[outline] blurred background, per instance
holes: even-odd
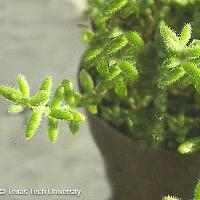
[[[8,84],[12,86],[16,85],[16,78],[18,73],[22,73],[27,76],[30,83],[32,93],[37,92],[39,86],[43,78],[47,75],[51,75],[54,79],[54,89],[65,78],[72,80],[78,90],[77,77],[81,55],[84,53],[85,47],[80,40],[81,34],[81,28],[77,25],[83,22],[83,12],[86,7],[86,0],[0,0],[0,84]],[[77,199],[86,200],[105,200],[110,198],[110,188],[105,173],[104,163],[100,154],[92,138],[87,122],[83,123],[77,136],[71,136],[66,123],[61,124],[59,134],[58,140],[55,144],[51,144],[48,138],[46,122],[45,120],[40,127],[36,136],[30,141],[26,141],[23,132],[26,121],[30,113],[26,112],[20,115],[8,115],[7,112],[8,103],[1,99],[0,102],[0,175],[0,188],[11,189],[39,189],[43,188],[48,189],[77,189],[82,190],[81,196]],[[77,197],[63,196],[14,196],[0,195],[0,199],[75,199]]]

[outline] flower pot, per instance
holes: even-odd
[[[189,155],[182,155],[174,151],[160,150],[154,150],[147,147],[143,147],[133,140],[122,134],[102,120],[101,118],[88,114],[88,118],[91,129],[91,132],[96,143],[104,159],[107,173],[113,192],[112,200],[161,200],[163,196],[168,194],[176,196],[184,200],[192,199],[194,190],[195,183],[197,182],[200,168],[200,153]]]

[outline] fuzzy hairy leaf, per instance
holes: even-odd
[[[114,54],[121,49],[127,45],[128,41],[124,36],[119,36],[119,37],[112,39],[103,49],[103,54],[107,55],[105,56],[110,56]]]
[[[74,90],[73,83],[72,85],[71,81],[67,80],[63,80],[62,84],[64,88],[64,92],[65,100],[70,107],[75,107],[76,102],[75,101]]]
[[[199,137],[195,137],[190,139],[189,139],[185,141],[185,142],[180,145],[179,144],[178,151],[178,152],[182,154],[186,154],[193,153],[199,150],[200,148],[200,139]]]
[[[48,120],[48,132],[49,138],[51,142],[55,142],[57,140],[58,134],[58,120],[57,120],[53,118],[49,117]]]
[[[121,73],[121,69],[119,67],[115,66],[110,69],[110,74],[109,74],[107,79],[109,80],[109,81],[114,79],[116,77]]]
[[[82,34],[82,40],[84,43],[88,43],[92,41],[91,40],[95,37],[95,33],[86,29],[85,29],[83,33]]]
[[[180,66],[180,60],[177,58],[170,58],[168,59],[164,62],[162,67],[168,69],[174,68],[178,66],[179,64]]]
[[[98,60],[100,61],[96,62],[96,66],[97,70],[102,77],[107,77],[109,75],[109,71],[108,62],[105,60]]]
[[[139,11],[138,6],[136,1],[134,0],[129,0],[127,4],[126,3],[125,7],[120,10],[120,16],[125,17],[127,17],[133,14],[137,15],[138,17]]]
[[[196,186],[195,191],[194,200],[200,200],[200,182],[199,180]]]
[[[85,116],[80,113],[77,112],[68,107],[69,108],[65,108],[55,109],[51,110],[50,115],[51,117],[62,120],[65,120],[69,122],[75,121],[73,122],[81,122],[85,120]]]
[[[188,63],[184,63],[182,66],[184,70],[185,70],[187,74],[195,80],[200,80],[200,70],[195,64],[187,62]]]
[[[111,86],[110,81],[106,80],[101,80],[103,81],[98,82],[97,86],[95,88],[96,92],[99,93],[106,93],[107,90],[108,92],[108,90]]]
[[[21,74],[19,74],[17,78],[18,82],[19,88],[23,97],[29,97],[30,91],[29,85],[27,81],[25,76]]]
[[[63,86],[59,86],[56,90],[50,105],[51,108],[54,109],[60,107],[62,103],[64,95],[64,87]]]
[[[94,83],[89,73],[84,69],[82,70],[81,71],[79,75],[80,83],[84,91],[88,93],[92,92],[94,87]]]
[[[181,31],[180,41],[183,46],[185,46],[189,41],[191,37],[191,35],[192,29],[191,24],[186,24],[183,28],[182,33]]]
[[[40,124],[42,118],[43,112],[42,108],[40,107],[38,107],[34,109],[31,116],[28,121],[26,127],[25,132],[25,136],[27,139],[31,139],[35,134]]]
[[[138,71],[136,69],[132,64],[127,61],[123,61],[119,63],[119,67],[125,75],[126,77],[129,81],[133,81],[137,79],[138,75]]]
[[[160,32],[166,45],[166,46],[175,51],[179,50],[181,46],[180,45],[179,37],[178,37],[174,31],[173,31],[167,26],[163,23],[160,26]]]
[[[128,3],[128,0],[108,0],[103,9],[101,14],[106,22],[106,20],[107,20],[115,13]]]
[[[100,47],[93,47],[95,48],[91,48],[87,50],[83,57],[83,61],[87,63],[91,61],[97,57],[97,56],[101,54],[102,50],[102,48]]]
[[[200,56],[200,47],[189,47],[185,48],[183,52],[186,58],[189,59],[199,58]]]
[[[51,93],[53,82],[52,77],[48,76],[43,80],[43,81],[40,88],[40,91],[44,91],[48,94],[50,95]]]
[[[176,68],[172,70],[167,73],[168,74],[163,75],[159,81],[159,87],[164,88],[165,88],[171,85],[177,81],[182,77],[184,76],[185,72],[183,69],[184,68]]]
[[[80,105],[78,104],[82,101],[83,97],[80,93],[76,92],[74,94],[75,101],[77,106],[78,105]]]
[[[123,97],[122,98],[127,96],[127,90],[126,85],[121,77],[117,76],[119,77],[116,77],[113,81],[114,88],[116,93],[119,97]]]
[[[128,43],[134,46],[141,47],[145,46],[144,45],[144,42],[140,35],[138,33],[134,32],[130,32],[126,34],[126,38],[128,39]]]
[[[194,39],[189,46],[192,47],[200,47],[200,40]]]
[[[20,105],[18,105],[12,104],[14,105],[10,105],[8,109],[8,112],[11,113],[19,113],[23,111],[24,107]]]
[[[4,97],[5,99],[15,102],[19,100],[21,96],[21,95],[20,91],[14,88],[9,87],[5,86],[0,86],[0,95]]]
[[[45,91],[42,91],[38,92],[35,96],[31,97],[30,101],[30,105],[35,107],[36,106],[45,105],[47,103],[49,96]]]
[[[71,132],[73,135],[77,134],[77,133],[79,130],[79,123],[75,122],[70,122],[69,124],[69,128]]]

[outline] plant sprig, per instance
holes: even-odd
[[[186,24],[183,28],[181,33],[180,36],[176,36],[178,35],[171,29],[163,23],[162,23],[160,27],[160,31],[166,46],[171,56],[164,62],[162,69],[162,73],[161,77],[159,81],[159,86],[163,88],[165,88],[171,85],[181,79],[186,79],[188,80],[188,84],[193,84],[197,90],[197,92],[200,92],[200,71],[199,67],[200,63],[200,40],[195,40],[191,41],[189,45],[187,45],[191,39],[191,35],[192,29],[190,24]]]
[[[76,106],[75,94],[72,83],[70,81],[66,80],[63,81],[62,85],[57,88],[51,100],[52,81],[53,82],[50,76],[44,79],[39,90],[37,94],[33,96],[30,96],[30,92],[29,85],[25,77],[20,74],[17,79],[19,87],[18,89],[5,86],[0,86],[0,95],[6,99],[11,101],[12,103],[8,109],[9,113],[17,113],[21,112],[25,109],[31,109],[32,113],[27,123],[25,130],[25,136],[28,140],[32,138],[35,134],[43,118],[44,117],[48,118],[48,127],[49,139],[53,142],[57,141],[58,131],[58,127],[59,121],[64,120],[68,122],[71,131],[74,135],[78,130],[79,123],[85,120],[85,116],[75,110]],[[66,105],[63,105],[64,101],[66,102]]]

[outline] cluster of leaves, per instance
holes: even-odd
[[[68,122],[69,127],[72,133],[74,134],[78,131],[80,122],[84,121],[85,117],[80,113],[75,110],[77,104],[80,98],[77,98],[78,94],[74,92],[73,84],[70,81],[66,80],[63,81],[62,85],[57,88],[50,102],[52,86],[52,78],[48,76],[42,83],[38,93],[33,96],[30,96],[30,92],[29,85],[25,77],[20,74],[17,79],[19,87],[18,89],[6,86],[0,86],[0,95],[6,99],[12,102],[8,110],[9,113],[17,113],[21,112],[25,109],[31,109],[32,113],[27,123],[25,131],[25,136],[28,140],[32,138],[35,134],[40,124],[42,119],[44,116],[48,118],[48,130],[49,138],[52,142],[56,141],[58,134],[58,125],[60,120],[64,120]],[[64,100],[66,103],[66,105],[63,105]]]
[[[200,70],[198,66],[199,66],[200,62],[200,40],[194,40],[187,46],[188,43],[191,38],[191,29],[192,29],[190,24],[186,24],[183,29],[179,38],[174,32],[168,27],[164,24],[162,24],[160,29],[163,38],[170,54],[170,58],[167,59],[164,63],[162,69],[163,69],[162,76],[160,82],[160,87],[165,87],[169,86],[182,78],[183,83],[186,88],[189,84],[193,84],[197,90],[197,92],[200,92]]]
[[[133,60],[143,46],[143,42],[141,38],[138,34],[134,32],[130,32],[124,33],[118,29],[113,29],[110,33],[110,31],[97,34],[92,38],[90,42],[91,46],[89,50],[85,54],[83,58],[84,65],[86,69],[90,69],[90,68],[94,67],[100,77],[95,81],[98,82],[96,88],[95,87],[96,92],[101,93],[105,93],[110,89],[114,89],[116,93],[119,97],[123,97],[127,96],[127,88],[126,86],[128,82],[132,82],[136,80],[138,76],[138,72],[134,65],[135,65],[135,60]],[[99,45],[99,42],[96,41],[106,42],[105,45]],[[126,52],[123,51],[126,49]],[[123,59],[119,58],[123,57]]]
[[[196,89],[196,91],[200,96],[200,68],[199,70],[200,62],[200,40],[195,39],[188,44],[191,38],[191,31],[192,29],[190,24],[186,24],[181,32],[180,36],[177,36],[174,31],[173,31],[168,27],[164,24],[161,24],[160,31],[170,56],[164,63],[161,70],[161,76],[159,80],[159,86],[162,88],[166,88],[179,81],[179,86],[186,89],[189,85],[193,85]],[[180,153],[184,153],[193,152],[199,150],[200,146],[200,137],[193,137],[185,141],[180,145],[178,149]],[[182,136],[187,134],[188,130],[186,126],[182,132]],[[180,125],[184,123],[179,122],[176,126],[180,128]],[[181,116],[184,118],[184,115]]]
[[[99,100],[94,110],[105,120],[129,136],[137,139],[141,142],[156,148],[178,149],[179,153],[189,153],[197,151],[200,147],[199,127],[200,117],[197,112],[200,95],[199,79],[200,75],[199,67],[200,61],[200,41],[196,40],[200,37],[199,29],[198,16],[200,12],[199,2],[195,0],[187,0],[183,1],[175,0],[144,0],[140,1],[134,0],[98,0],[94,1],[88,1],[90,7],[87,13],[92,22],[93,31],[85,29],[83,35],[83,41],[88,44],[88,49],[83,57],[83,70],[88,73],[93,84],[92,89],[88,92],[92,95],[99,95]],[[178,30],[184,25],[182,31],[179,35],[165,24],[167,24]],[[193,25],[193,31],[196,39],[193,39],[191,24]]]
[[[195,193],[194,191],[194,196],[193,200],[199,200],[200,198],[200,182],[199,180],[196,186]],[[171,196],[166,196],[162,199],[165,200],[179,200],[181,199]]]

